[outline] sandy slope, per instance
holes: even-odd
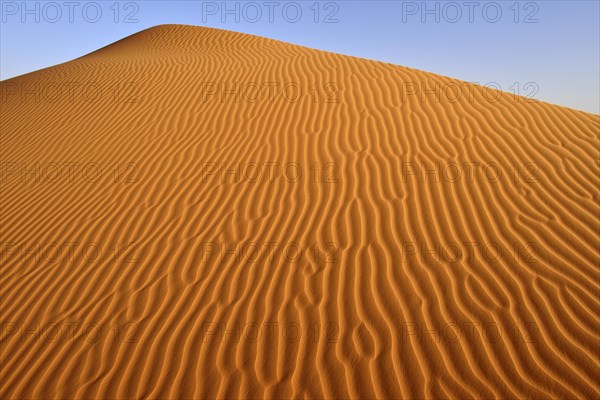
[[[161,26],[141,32],[80,59],[3,82],[1,129],[2,164],[1,364],[1,398],[462,398],[600,398],[600,299],[599,117],[506,94],[491,92],[437,75],[391,65],[327,53],[248,35],[196,27]],[[238,100],[219,89],[222,82],[231,91],[234,82],[249,90]],[[438,85],[440,99],[413,93],[423,84],[430,90]],[[275,91],[255,100],[252,82]]]

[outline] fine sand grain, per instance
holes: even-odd
[[[491,90],[418,70],[314,50],[245,34],[197,27],[168,25],[151,28],[73,61],[2,82],[1,146],[2,166],[0,397],[69,399],[190,398],[598,399],[600,395],[600,221],[600,117]]]

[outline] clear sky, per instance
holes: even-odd
[[[573,108],[600,114],[600,0],[575,1],[567,0],[523,1],[399,1],[395,0],[289,1],[201,1],[193,0],[171,1],[156,0],[134,1],[1,1],[0,59],[0,78],[5,79],[71,60],[141,30],[158,24],[173,23],[213,27],[254,34],[319,49],[412,67],[464,80],[483,84]]]

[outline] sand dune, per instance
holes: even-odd
[[[1,140],[2,168],[0,398],[266,398],[525,399],[600,398],[600,117],[479,87],[422,71],[314,50],[253,36],[206,28],[167,25],[149,29],[70,62],[2,82]]]

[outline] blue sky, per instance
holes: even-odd
[[[494,87],[577,109],[600,114],[600,0],[568,1],[557,0],[535,1],[376,1],[315,1],[198,1],[194,0],[174,1],[151,0],[141,1],[9,1],[1,0],[0,78],[5,79],[71,60],[141,30],[158,24],[175,23],[213,27],[254,34],[319,49],[403,65]]]

